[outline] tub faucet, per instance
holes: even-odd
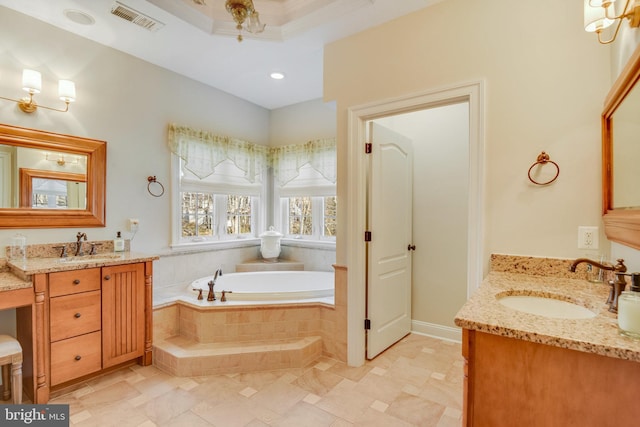
[[[611,289],[606,303],[609,305],[609,311],[617,314],[618,299],[619,295],[623,292],[626,286],[625,274],[627,270],[623,259],[618,259],[616,265],[605,265],[586,258],[579,258],[574,261],[570,267],[570,271],[575,272],[577,266],[581,263],[585,263],[601,269],[614,272],[616,279],[609,282]]]
[[[84,255],[83,251],[82,250],[82,240],[87,241],[87,237],[86,233],[82,232],[78,232],[76,236],[77,241],[76,244],[76,249],[75,256],[80,256]]]
[[[207,301],[215,301],[216,299],[214,291],[215,282],[219,276],[222,276],[222,271],[223,270],[219,269],[214,273],[214,276],[212,280],[208,282],[209,292],[208,291]]]

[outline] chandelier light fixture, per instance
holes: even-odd
[[[243,30],[253,34],[264,32],[265,24],[260,23],[259,14],[255,9],[252,0],[226,0],[226,9],[232,16],[235,23],[237,24],[236,27],[239,32],[237,39],[240,43],[243,40],[242,31]]]
[[[630,27],[635,28],[640,27],[640,0],[627,0],[619,16],[615,14],[614,0],[584,0],[584,24],[586,32],[597,32],[598,40],[601,44],[608,44],[614,42],[617,36],[621,25],[625,18],[629,20]],[[612,37],[607,40],[603,40],[602,35],[602,31],[618,22]]]
[[[21,110],[26,113],[32,113],[36,111],[39,106],[33,98],[34,95],[40,93],[42,86],[42,81],[40,72],[28,69],[24,69],[22,79],[22,87],[30,96],[19,99],[13,99],[0,96],[0,99],[16,102]],[[41,105],[39,107],[60,112],[67,112],[69,108],[69,104],[75,101],[76,95],[75,86],[74,82],[67,80],[59,80],[58,91],[59,99],[65,102],[65,109],[60,109]]]

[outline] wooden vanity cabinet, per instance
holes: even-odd
[[[463,329],[462,353],[465,358],[463,404],[463,426],[521,427],[556,426],[604,427],[635,426],[640,418],[640,407],[637,403],[640,380],[640,363],[586,352],[573,350],[471,330]]]
[[[48,321],[44,338],[47,343],[45,368],[48,385],[47,389],[129,361],[137,359],[140,364],[148,366],[151,362],[151,262],[136,263],[58,272],[40,275],[38,280],[48,282]],[[39,400],[48,400],[48,391]]]
[[[106,267],[102,268],[102,339],[103,369],[143,356],[145,348],[145,287],[144,264],[138,263]]]
[[[101,327],[100,268],[92,269],[49,273],[49,324],[51,385],[53,386],[100,370],[102,366],[100,349]]]

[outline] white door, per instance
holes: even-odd
[[[408,334],[411,329],[411,276],[412,202],[413,152],[411,140],[371,121],[369,128],[369,135],[373,150],[370,155],[368,189],[368,221],[367,228],[371,233],[371,239],[367,246],[367,318],[371,324],[367,334],[367,358],[371,359]]]

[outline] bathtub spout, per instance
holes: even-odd
[[[209,281],[208,284],[209,290],[207,298],[207,301],[215,301],[216,299],[213,288],[214,288],[215,282],[215,277],[214,280]]]
[[[216,299],[214,291],[214,288],[216,281],[219,276],[222,276],[222,269],[219,269],[215,271],[214,276],[212,280],[208,282],[209,291],[208,294],[207,301],[215,301]]]

